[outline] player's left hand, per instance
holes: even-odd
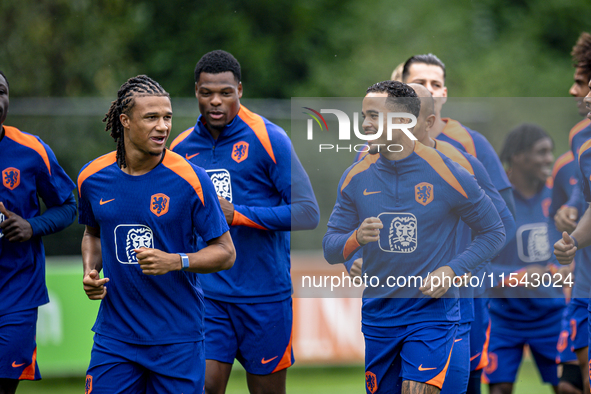
[[[182,266],[179,254],[170,254],[157,249],[147,248],[140,248],[134,250],[135,253],[142,272],[147,275],[162,275],[175,270],[179,270]]]
[[[33,231],[29,222],[13,212],[7,210],[3,203],[0,201],[0,211],[5,217],[0,226],[5,237],[11,242],[21,242],[28,241],[32,237]]]
[[[227,222],[229,226],[230,225],[232,224],[235,210],[233,204],[226,200],[225,198],[218,196],[218,200],[219,200],[222,211],[223,212]]]
[[[443,266],[430,273],[427,277],[423,283],[423,286],[418,289],[425,295],[431,296],[433,298],[440,298],[448,291],[451,286],[452,282],[456,276],[453,270],[448,266]]]

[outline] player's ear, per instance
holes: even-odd
[[[447,100],[448,94],[447,89],[448,88],[444,86],[443,88],[442,95],[442,104],[445,104]]]
[[[198,84],[196,81],[195,86],[195,95],[198,99]]]
[[[238,94],[238,95],[239,100],[242,96],[243,90],[242,84],[243,83],[239,82],[237,90]]]
[[[130,119],[128,115],[123,113],[121,115],[120,113],[119,119],[121,123],[124,128],[129,128]]]
[[[433,126],[435,122],[436,118],[437,117],[433,114],[432,114],[428,116],[425,121],[426,123],[426,130],[429,131]]]

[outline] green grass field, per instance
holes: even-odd
[[[364,372],[363,367],[299,367],[295,366],[288,371],[287,392],[291,394],[330,394],[334,393],[343,394],[356,394],[364,392]],[[84,377],[77,378],[48,378],[38,382],[22,382],[19,387],[18,394],[80,394],[84,388]],[[544,386],[540,381],[539,375],[531,360],[525,360],[522,365],[516,385],[515,394],[528,394],[551,393],[552,389],[548,386]],[[227,394],[247,394],[245,372],[239,365],[233,369],[228,388]],[[483,393],[488,393],[487,389],[483,387]]]

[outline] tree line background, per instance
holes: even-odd
[[[566,97],[572,81],[571,49],[581,31],[590,30],[591,5],[588,0],[434,0],[397,1],[379,0],[370,3],[350,0],[273,0],[208,2],[183,0],[153,1],[127,0],[3,0],[0,4],[0,68],[9,78],[11,103],[21,103],[20,110],[8,115],[6,123],[38,135],[49,144],[73,180],[84,163],[113,149],[114,145],[101,121],[120,85],[131,76],[144,73],[158,81],[175,98],[194,98],[193,69],[199,58],[208,51],[221,48],[230,52],[241,62],[245,99],[289,99],[293,97],[362,97],[367,86],[388,78],[396,65],[414,54],[433,52],[446,63],[449,94],[456,97]],[[49,237],[46,243],[49,254],[79,254],[81,227],[73,224],[66,232]],[[185,101],[179,118],[174,102],[173,137],[193,124],[198,114],[196,102],[192,106]],[[42,109],[25,98],[64,98],[63,105]],[[99,98],[90,109],[76,109],[76,99]],[[332,206],[335,196],[332,187],[327,193],[316,191],[317,198]],[[289,134],[291,122],[279,115],[276,120]],[[273,110],[266,105],[260,112],[273,120]],[[307,240],[293,242],[295,248],[310,248]],[[558,140],[565,130],[549,130]],[[305,162],[305,152],[297,152]]]

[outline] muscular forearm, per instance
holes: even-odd
[[[87,229],[84,234],[81,247],[83,264],[84,276],[86,276],[90,271],[95,270],[99,273],[102,269],[102,257],[100,237],[94,235]]]
[[[189,267],[187,271],[198,273],[210,273],[230,269],[233,265],[236,257],[235,250],[230,234],[226,231],[223,235],[208,242],[208,246],[197,252],[188,254],[189,260]]]

